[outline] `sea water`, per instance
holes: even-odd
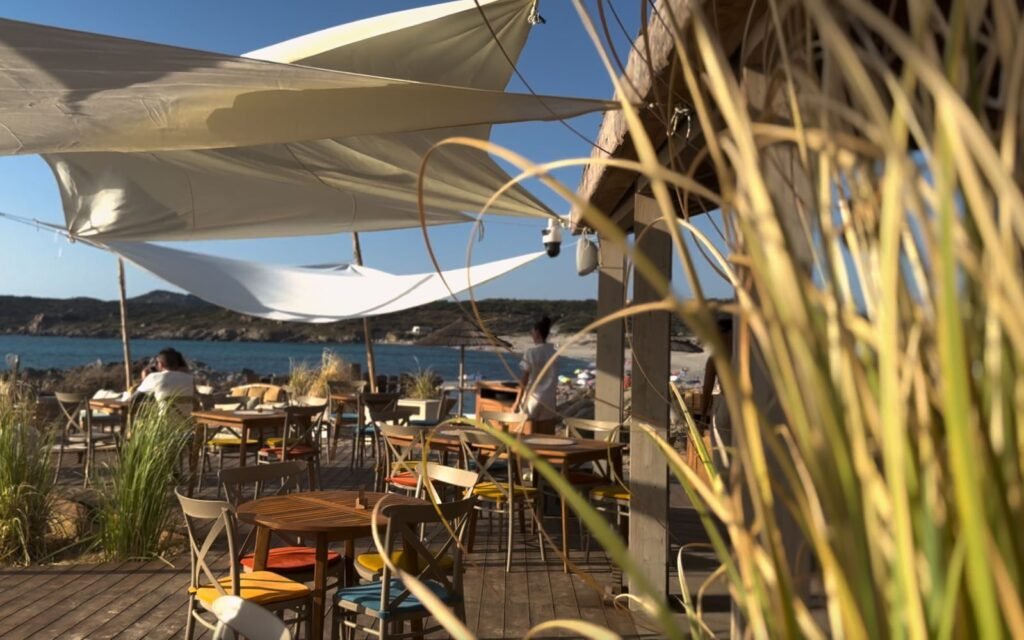
[[[326,344],[229,342],[136,339],[131,341],[132,359],[137,360],[152,356],[165,347],[175,348],[191,361],[201,362],[214,371],[232,372],[248,369],[260,374],[287,374],[293,361],[316,365],[325,349],[331,350],[347,362],[360,364],[366,370],[365,346],[361,344]],[[108,338],[83,338],[7,335],[0,335],[0,355],[18,354],[21,368],[70,368],[97,362],[119,362],[122,358],[121,340]],[[377,370],[380,374],[393,375],[430,368],[446,381],[453,382],[458,378],[459,350],[455,348],[384,344],[374,344],[374,350]],[[520,377],[517,355],[505,352],[465,350],[465,371],[468,379],[511,380]],[[559,374],[568,374],[587,365],[584,361],[560,357]],[[9,368],[5,357],[0,363],[0,370]]]

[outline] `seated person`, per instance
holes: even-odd
[[[150,394],[158,400],[193,398],[194,394],[194,379],[182,354],[173,348],[166,348],[158,353],[154,360],[154,364],[143,370],[143,379],[139,386],[130,394],[129,399],[141,394]]]

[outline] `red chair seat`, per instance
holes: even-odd
[[[387,482],[394,485],[411,488],[415,488],[418,484],[418,477],[411,472],[404,472],[387,478]]]
[[[315,566],[315,549],[301,546],[290,546],[269,549],[267,561],[266,570],[278,573],[286,573],[309,572],[313,571]],[[254,563],[254,554],[249,554],[240,558],[240,564],[247,570],[251,571]],[[341,561],[341,555],[337,552],[329,551],[327,557],[328,566],[334,565]]]
[[[316,454],[316,450],[312,446],[301,444],[288,446],[288,457],[312,456]],[[259,452],[264,455],[273,455],[277,457],[282,457],[283,447],[264,447]]]

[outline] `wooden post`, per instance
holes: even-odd
[[[620,319],[597,329],[597,352],[596,357],[597,373],[595,385],[595,419],[621,422],[623,415],[624,324]],[[624,253],[623,247],[603,237],[600,241],[600,267],[598,279],[597,317],[601,318],[620,310],[625,306]]]
[[[377,393],[376,375],[375,358],[373,348],[373,341],[370,326],[369,319],[365,316],[363,320],[364,340],[366,352],[368,376],[369,376],[369,388],[371,393]],[[352,236],[353,240],[353,258],[356,265],[363,266],[360,243],[358,233],[353,232]]]
[[[126,291],[125,282],[125,271],[123,258],[118,257],[118,281],[119,285],[120,313],[121,330],[125,375],[125,387],[126,391],[130,391],[132,384],[131,367],[132,363],[130,349],[129,337],[127,325]]]
[[[668,597],[668,466],[664,455],[653,441],[634,428],[631,440],[630,481],[631,500],[629,526],[629,548],[648,581]],[[634,427],[642,423],[651,427],[663,438],[667,439],[669,419],[670,314],[666,312],[649,312],[632,317],[632,419]],[[670,278],[672,269],[672,245],[656,202],[650,197],[636,195],[635,199],[634,222],[637,250],[645,255],[662,274]],[[658,293],[634,269],[633,280],[633,300],[637,304],[660,300]],[[632,593],[637,593],[632,575],[629,586]]]

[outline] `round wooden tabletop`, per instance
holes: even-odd
[[[238,518],[244,522],[267,527],[273,530],[302,534],[325,533],[339,540],[370,535],[371,517],[375,506],[382,501],[384,505],[397,504],[426,504],[422,500],[402,495],[371,492],[363,492],[366,508],[357,508],[356,504],[360,491],[318,491],[296,493],[260,498],[240,505],[236,513]],[[386,518],[378,518],[378,524],[386,524]]]

